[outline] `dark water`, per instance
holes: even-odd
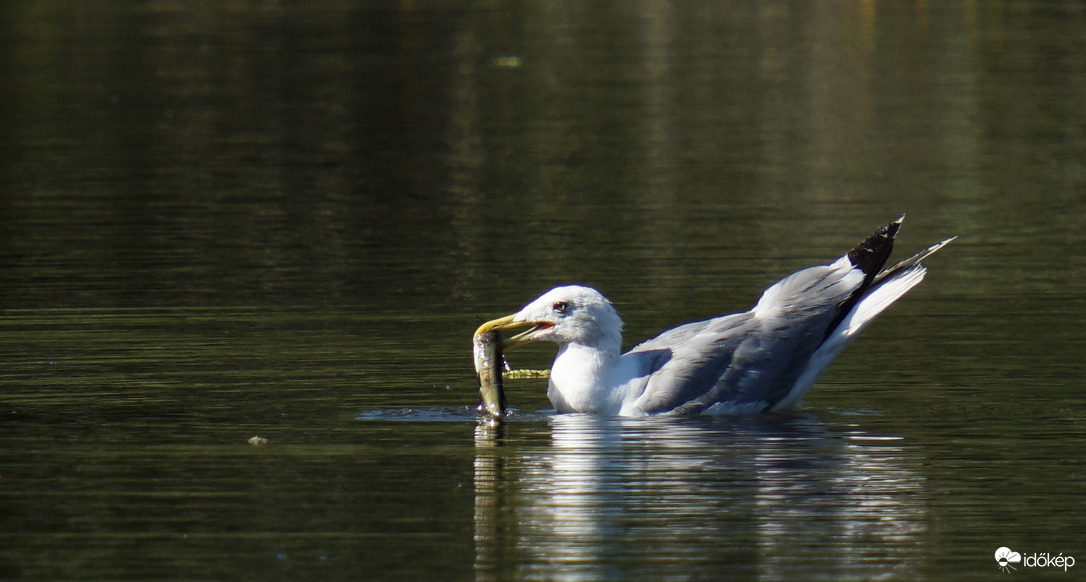
[[[1086,11],[1075,3],[713,2],[667,3],[279,2],[17,2],[0,25],[0,579],[478,579],[482,580],[985,579],[999,575],[995,549],[1078,559],[1069,571],[1020,565],[1010,577],[1074,579],[1086,564],[1086,364],[1086,236]],[[748,308],[765,286],[794,269],[832,259],[901,211],[908,212],[899,254],[956,233],[962,238],[930,261],[929,280],[890,311],[841,357],[795,416],[743,419],[612,420],[551,415],[541,380],[512,380],[507,393],[520,413],[501,429],[476,426],[469,336],[481,320],[510,312],[554,284],[577,281],[601,288],[625,316],[630,344],[682,321]],[[544,347],[516,354],[514,365],[545,368],[553,351]]]

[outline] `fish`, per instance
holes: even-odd
[[[478,407],[479,413],[488,413],[492,419],[500,419],[505,417],[507,405],[503,387],[503,375],[504,362],[501,346],[501,337],[497,331],[486,331],[482,333],[476,333],[473,338],[473,350],[475,370],[480,384],[480,403]]]

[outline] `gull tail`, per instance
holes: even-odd
[[[938,251],[958,237],[954,236],[934,244],[880,272],[875,276],[870,287],[864,291],[862,296],[845,315],[840,324],[831,330],[830,335],[841,334],[847,337],[851,337],[860,331],[890,305],[923,280],[927,270],[921,261]]]
[[[942,241],[934,244],[910,257],[905,259],[886,269],[878,273],[873,282],[877,284],[889,277],[893,277],[896,273],[915,266],[919,264],[923,260],[935,253],[957,238],[957,236],[953,236]]]
[[[822,343],[812,356],[804,370],[786,397],[772,407],[773,411],[786,410],[797,405],[809,389],[814,385],[837,355],[869,324],[882,312],[923,280],[927,270],[921,261],[943,248],[957,237],[952,237],[935,244],[883,270],[893,239],[902,221],[903,217],[879,230],[846,255],[851,262],[865,273],[865,282],[843,305],[838,317],[832,322]]]
[[[865,273],[865,282],[845,303],[837,320],[831,324],[827,333],[827,340],[836,335],[851,337],[860,331],[891,304],[922,281],[926,273],[926,268],[921,262],[954,240],[956,236],[934,244],[886,269],[882,269],[892,249],[893,239],[904,220],[903,216],[883,227],[847,254],[849,260]]]

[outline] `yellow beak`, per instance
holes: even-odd
[[[527,322],[523,321],[517,322],[512,321],[516,315],[510,315],[502,318],[489,321],[481,325],[475,333],[476,336],[488,332],[527,327],[532,328],[518,334],[503,340],[503,349],[510,349],[515,346],[530,341],[525,337],[534,332],[543,328],[552,326],[552,324],[545,322]]]

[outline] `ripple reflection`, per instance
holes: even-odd
[[[867,434],[848,427],[834,429],[811,417],[736,419],[607,419],[584,415],[560,415],[549,418],[550,443],[528,446],[504,434],[520,427],[479,427],[476,433],[475,486],[475,568],[478,580],[516,578],[556,580],[655,579],[718,577],[723,573],[772,579],[803,574],[835,578],[917,574],[919,550],[926,528],[926,497],[917,462],[899,437]]]

